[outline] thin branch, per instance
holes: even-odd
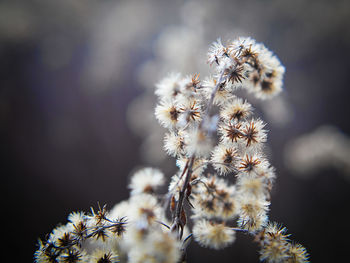
[[[190,178],[192,174],[192,168],[194,161],[195,157],[193,156],[192,156],[189,161],[186,175],[184,183],[179,193],[179,197],[173,218],[173,224],[171,228],[172,233],[173,232],[179,229],[180,229],[179,238],[180,239],[182,238],[184,223],[181,219],[181,215],[183,208],[183,204],[185,196],[185,193],[190,180]]]
[[[156,220],[155,222],[156,222],[164,226],[168,229],[170,229],[170,226],[160,221]]]
[[[249,233],[249,230],[235,227],[228,227],[231,229],[235,231],[247,233]]]
[[[185,172],[187,166],[187,171],[184,183],[179,193],[179,198],[177,203],[175,212],[173,216],[173,223],[171,227],[171,231],[174,232],[179,230],[179,239],[183,238],[182,237],[184,224],[181,219],[181,214],[183,210],[183,205],[186,191],[193,171],[192,170],[193,165],[195,158],[195,154],[193,154],[191,158],[187,161],[186,166],[183,172],[181,178]],[[211,96],[203,118],[199,125],[198,129],[201,130],[204,128],[204,124],[208,119],[209,114],[211,109],[212,108],[214,99],[217,92],[221,85],[222,85],[224,77],[224,71],[222,71],[214,89],[211,94]]]

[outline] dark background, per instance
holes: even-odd
[[[0,119],[4,169],[1,176],[4,183],[2,215],[4,232],[5,252],[14,249],[12,262],[31,262],[38,237],[43,238],[60,222],[65,223],[69,212],[80,210],[87,211],[98,202],[107,204],[110,209],[119,201],[128,197],[127,185],[130,172],[138,165],[146,165],[139,151],[143,138],[131,131],[126,118],[128,105],[136,97],[144,93],[144,89],[137,79],[136,68],[154,55],[154,44],[165,27],[181,23],[179,11],[187,1],[117,1],[8,1],[0,2]],[[278,171],[278,178],[273,192],[270,219],[285,224],[294,240],[303,244],[311,255],[312,262],[333,262],[346,260],[349,241],[346,213],[349,207],[350,195],[350,176],[330,167],[307,179],[297,177],[286,168],[283,157],[286,142],[325,123],[337,126],[346,134],[350,134],[349,105],[350,34],[349,30],[350,6],[348,1],[216,1],[214,15],[208,19],[208,45],[221,35],[214,29],[234,27],[264,43],[277,54],[286,68],[284,96],[293,110],[293,118],[285,126],[270,126],[269,141],[272,154],[271,161]],[[220,260],[222,262],[258,262],[257,248],[249,237],[238,233],[236,243],[222,251],[201,249],[193,242],[189,248],[189,262]],[[194,1],[193,7],[210,4],[205,1]],[[186,12],[196,17],[197,8]]]

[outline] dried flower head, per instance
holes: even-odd
[[[131,181],[129,185],[129,187],[131,190],[130,194],[135,195],[145,193],[151,194],[155,192],[158,188],[164,184],[164,176],[162,172],[158,169],[152,168],[145,168],[138,171],[131,177]]]
[[[156,108],[155,110],[155,114],[156,118],[160,121],[161,125],[165,128],[172,128],[176,126],[177,125],[180,112],[178,108],[174,103],[168,100],[167,101],[163,100]]]
[[[116,251],[108,250],[101,248],[97,248],[91,255],[91,262],[94,263],[112,263],[119,262],[119,260],[118,255]]]
[[[211,248],[216,249],[221,249],[226,247],[231,244],[235,241],[235,231],[229,228],[223,224],[216,223],[206,220],[200,220],[195,222],[193,229],[193,234],[196,241],[202,246]]]
[[[244,100],[240,98],[233,98],[232,101],[227,102],[226,104],[222,106],[222,108],[220,112],[220,116],[223,120],[227,122],[234,121],[239,122],[243,120],[248,118],[252,113],[253,108],[252,108],[251,104]]]
[[[267,214],[269,205],[269,202],[263,199],[259,199],[249,195],[240,196],[240,208],[238,224],[243,228],[253,232],[260,230],[265,227],[268,222],[268,218]]]
[[[265,125],[262,121],[258,119],[259,120],[250,120],[250,121],[243,124],[243,128],[242,130],[243,136],[241,137],[245,140],[246,144],[246,147],[253,146],[257,146],[255,145],[260,144],[266,141],[266,131],[263,129]]]
[[[210,65],[214,63],[219,64],[219,58],[220,60],[223,56],[227,56],[228,49],[223,45],[221,40],[220,38],[215,42],[213,42],[208,52],[208,62]]]
[[[228,174],[228,173],[236,171],[236,164],[237,156],[236,151],[234,147],[228,147],[224,144],[219,144],[219,145],[215,147],[212,153],[212,156],[211,161],[214,167],[219,173],[219,174],[224,175]]]
[[[309,262],[309,255],[306,250],[301,244],[296,243],[292,244],[294,243],[288,245],[288,253],[289,257],[287,261],[289,263],[305,263]]]
[[[160,82],[156,84],[156,88],[155,93],[160,98],[163,100],[171,100],[175,98],[180,92],[180,88],[179,83],[181,79],[181,74],[179,73],[170,73],[167,77],[163,78]]]
[[[185,155],[186,151],[185,150],[184,132],[183,132],[180,130],[176,132],[170,131],[171,132],[165,134],[164,143],[164,148],[167,153],[171,156],[176,157]]]

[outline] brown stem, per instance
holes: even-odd
[[[186,192],[192,173],[193,164],[195,159],[195,155],[193,154],[189,161],[187,161],[186,166],[180,179],[180,181],[187,168],[187,171],[184,183],[179,193],[179,197],[173,217],[173,223],[171,227],[171,232],[179,231],[181,231],[177,233],[180,240],[182,238],[184,223],[181,218],[181,214],[184,208],[183,207]],[[204,114],[204,117],[199,125],[198,129],[201,130],[203,129],[203,123],[208,120],[207,119],[210,113],[211,107],[212,107],[215,96],[219,88],[222,84],[224,77],[224,71],[222,71],[214,89],[212,92],[208,105]]]
[[[181,215],[183,209],[183,205],[186,192],[188,184],[189,184],[192,173],[192,169],[195,157],[193,156],[192,156],[189,161],[188,160],[184,170],[185,170],[187,166],[187,171],[184,183],[180,189],[178,203],[177,201],[175,212],[173,218],[173,223],[171,227],[171,232],[180,231],[178,235],[179,239],[183,238],[182,237],[183,232],[184,222],[182,222]]]
[[[176,185],[170,190],[169,191],[167,195],[166,199],[163,206],[164,208],[164,210],[166,210],[170,203],[172,198],[173,198],[174,194],[175,191],[177,186],[186,172],[188,167],[189,161],[188,159],[187,161],[180,177]],[[172,218],[174,221],[175,214],[174,215],[173,213]]]

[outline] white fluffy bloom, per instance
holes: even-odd
[[[277,78],[273,79],[266,78],[261,81],[261,85],[259,86],[255,86],[254,90],[254,94],[255,94],[257,98],[264,99],[268,99],[274,97],[282,91],[283,82],[282,79]]]
[[[195,240],[202,246],[211,248],[216,249],[221,249],[226,247],[234,242],[235,238],[235,231],[227,227],[223,224],[219,224],[211,222],[207,220],[199,220],[195,222],[193,229],[193,235]]]
[[[103,248],[102,247],[94,250],[90,257],[90,261],[88,262],[94,263],[107,262],[114,263],[119,262],[119,259],[117,251],[111,249]]]
[[[267,187],[268,187],[266,178],[262,177],[251,177],[239,176],[237,180],[238,192],[240,193],[252,195],[256,197],[257,198],[263,198],[267,193]]]
[[[124,217],[128,219],[129,218],[129,209],[130,207],[129,200],[125,200],[120,202],[115,205],[114,206],[110,211],[110,215],[111,219],[119,219]]]
[[[221,83],[216,93],[215,94],[213,102],[214,105],[223,105],[228,101],[234,98],[234,96],[231,91],[230,86],[225,82],[226,83]],[[204,79],[202,84],[204,96],[209,100],[212,95],[212,94],[216,87],[217,81],[215,78],[211,77]]]
[[[191,99],[181,100],[183,101],[179,103],[179,107],[180,115],[178,121],[179,126],[181,127],[185,127],[192,124],[193,125],[197,124],[201,121],[202,111],[200,103],[195,99]]]
[[[195,128],[191,130],[186,135],[185,139],[186,149],[188,157],[192,157],[193,155],[200,158],[209,156],[212,148],[212,142],[213,144],[211,137],[203,131]]]
[[[241,74],[245,80],[243,82],[244,86],[258,98],[263,99],[272,98],[282,91],[283,77],[285,70],[276,56],[261,43],[256,43],[256,41],[249,37],[247,38],[240,38],[232,42],[228,48],[230,55],[235,57],[235,59],[239,60],[241,65],[242,65]]]
[[[129,187],[131,190],[131,195],[135,195],[145,193],[154,193],[156,189],[163,185],[165,181],[163,173],[158,169],[152,168],[145,168],[138,171],[131,177],[131,181],[129,185]]]
[[[87,221],[88,217],[84,212],[78,211],[80,212],[73,212],[69,214],[68,219],[73,225],[77,225],[81,222]]]
[[[268,223],[268,217],[267,213],[269,208],[270,203],[263,198],[257,198],[249,194],[239,195],[240,210],[238,223],[241,227],[253,232],[260,230]]]
[[[160,228],[156,228],[150,231],[143,237],[142,242],[133,243],[130,248],[128,252],[128,262],[133,263],[133,262],[137,263],[141,262],[148,263],[160,262],[165,263],[174,263],[178,262],[181,255],[180,250],[180,244],[174,235],[170,232],[163,232]]]
[[[164,148],[167,153],[171,156],[175,157],[177,156],[181,156],[185,154],[185,148],[184,135],[183,137],[184,131],[183,133],[180,129],[178,132],[170,132],[165,134],[164,143]]]
[[[219,145],[215,147],[212,153],[211,161],[213,166],[221,175],[225,175],[236,170],[236,157],[237,157],[235,148],[228,146],[224,144],[219,144]]]
[[[181,74],[179,73],[171,73],[166,77],[156,84],[156,88],[155,93],[161,100],[168,100],[173,98],[180,92],[180,88],[179,83],[181,79]]]
[[[129,202],[129,217],[130,221],[140,220],[145,222],[145,224],[149,224],[155,221],[156,220],[161,220],[163,217],[163,211],[157,199],[157,198],[152,195],[148,194],[138,194],[140,195],[135,195],[130,197]]]
[[[185,77],[181,79],[179,83],[180,91],[176,99],[180,100],[178,101],[189,99],[198,98],[198,88],[200,85],[199,74],[195,74],[190,76],[190,75]]]
[[[163,100],[156,106],[155,111],[155,115],[160,124],[165,128],[173,128],[177,125],[178,121],[179,113],[180,113],[178,107],[170,100]]]
[[[56,246],[60,246],[62,241],[60,240],[65,240],[65,236],[70,235],[69,233],[73,231],[74,229],[73,225],[71,224],[65,224],[67,225],[62,225],[55,228],[51,233],[48,239],[49,242],[56,245]]]
[[[254,53],[260,52],[259,51],[259,47],[254,39],[250,37],[240,37],[231,42],[231,43],[228,48],[230,55],[235,56],[240,56],[245,48],[250,48],[250,50]]]
[[[214,63],[215,61],[218,65],[221,57],[225,56],[224,55],[227,51],[226,47],[222,44],[222,42],[220,38],[219,38],[215,41],[217,42],[213,42],[209,49],[208,54],[208,62],[210,65]]]
[[[252,113],[253,108],[252,105],[245,100],[236,97],[224,104],[220,112],[220,117],[225,121],[231,121],[233,120],[238,122],[244,120],[249,117]]]
[[[220,142],[226,144],[230,145],[230,144],[235,147],[239,146],[236,144],[240,142],[244,139],[242,139],[243,135],[242,130],[242,123],[240,123],[224,122],[226,121],[222,122],[218,125],[218,133],[220,137]]]
[[[266,142],[267,138],[267,132],[264,128],[266,124],[261,120],[259,119],[252,119],[252,120],[242,123],[241,130],[243,134],[242,138],[244,139],[245,144],[246,148],[251,147],[260,149],[262,143]]]
[[[238,214],[239,210],[239,203],[237,202],[235,197],[231,197],[229,198],[220,204],[220,206],[218,216],[220,218],[223,220],[232,220]]]
[[[247,153],[242,154],[240,159],[239,162],[239,168],[240,172],[237,176],[249,176],[256,177],[261,175],[264,171],[268,172],[270,165],[268,161],[260,152],[254,151],[253,152]]]
[[[196,184],[194,184],[192,190],[193,194],[192,196],[194,209],[193,207],[192,211],[193,213],[191,217],[194,219],[200,219],[204,218],[209,219],[218,219],[226,221],[234,218],[238,211],[238,204],[235,199],[235,195],[236,191],[234,185],[229,185],[228,181],[224,178],[220,178],[214,175],[202,176]]]
[[[260,66],[259,78],[254,80],[255,84],[253,90],[257,98],[264,99],[272,98],[278,94],[282,91],[283,81],[283,77],[285,72],[285,68],[281,64],[278,58],[262,44],[261,44],[258,58]]]

